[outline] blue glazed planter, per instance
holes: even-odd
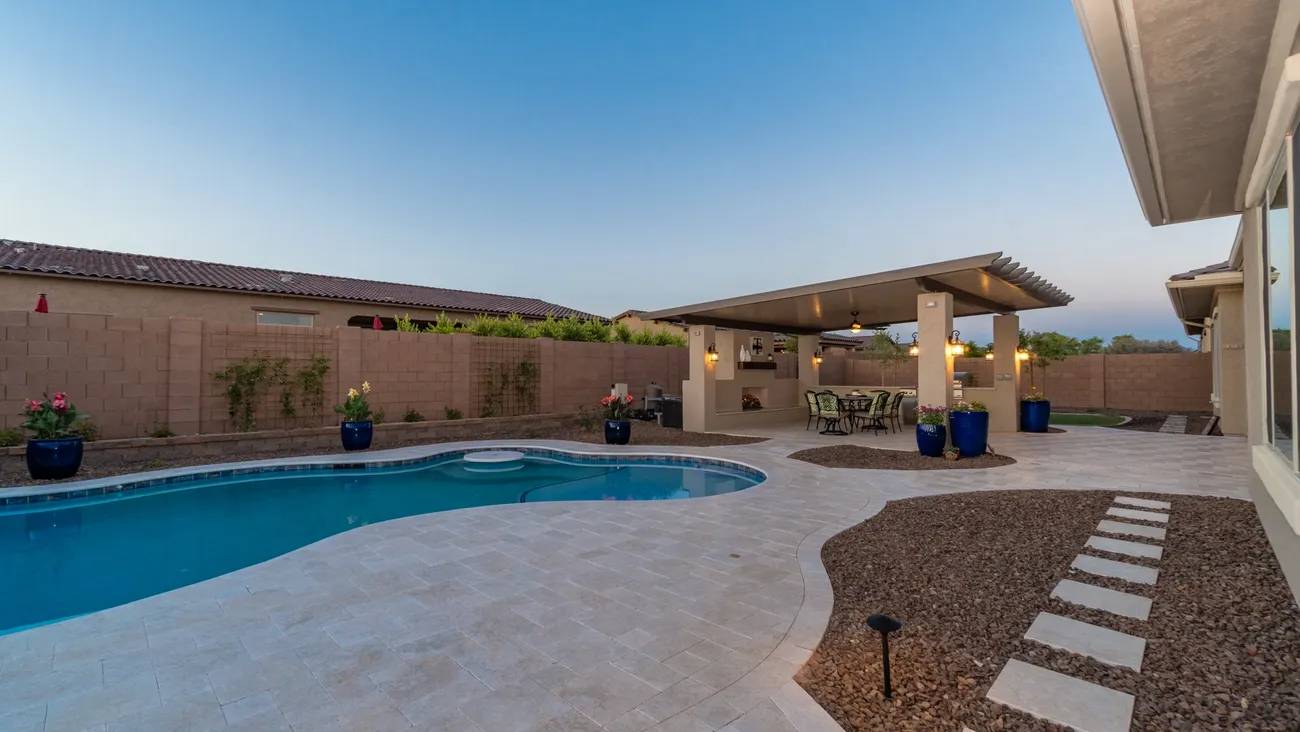
[[[1049,400],[1038,400],[1034,401],[1020,401],[1020,427],[1022,431],[1043,433],[1048,431],[1051,407]]]
[[[954,446],[958,449],[960,457],[977,457],[984,454],[987,449],[987,443],[989,420],[989,412],[959,412],[955,411],[950,413],[949,418],[952,429],[952,438]]]
[[[341,438],[344,448],[349,451],[366,449],[370,447],[373,435],[373,423],[369,421],[356,422],[344,421],[341,425]]]
[[[607,420],[605,422],[605,440],[607,444],[613,444],[624,445],[629,442],[631,429],[631,422],[627,420]]]
[[[77,473],[82,462],[84,442],[80,436],[71,438],[40,440],[28,440],[26,450],[26,462],[32,479],[61,479],[71,477]]]
[[[930,457],[940,457],[947,442],[946,427],[942,424],[916,424],[916,435],[918,450],[922,455]]]

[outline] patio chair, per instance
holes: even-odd
[[[805,397],[809,410],[809,414],[806,429],[807,430],[815,425],[820,426],[821,419],[816,394],[813,390],[805,390]]]
[[[889,401],[888,406],[883,415],[884,419],[890,424],[893,431],[902,431],[901,414],[901,402],[907,395],[906,390],[900,390],[894,394]]]
[[[848,433],[842,429],[846,417],[838,395],[828,390],[816,394],[819,419],[824,421],[825,425],[819,434],[836,435],[847,435]]]
[[[869,406],[862,414],[857,415],[862,430],[870,429],[875,432],[888,429],[884,423],[885,412],[891,395],[888,391],[881,390],[876,393]]]

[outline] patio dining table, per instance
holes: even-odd
[[[887,390],[873,390],[863,394],[852,394],[839,396],[841,408],[850,415],[849,421],[850,431],[856,427],[856,419],[859,414],[869,412],[877,394]]]

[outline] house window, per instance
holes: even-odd
[[[1270,431],[1272,444],[1292,463],[1293,458],[1293,392],[1296,370],[1292,349],[1292,328],[1295,306],[1292,284],[1294,279],[1294,254],[1292,246],[1287,167],[1284,160],[1275,183],[1271,186],[1264,219],[1264,240],[1266,283],[1267,336],[1266,341],[1269,354]],[[1289,156],[1290,144],[1285,147]]]
[[[279,325],[309,327],[314,326],[314,314],[293,312],[258,310],[256,314],[256,323],[263,325]]]

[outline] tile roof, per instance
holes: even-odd
[[[1223,261],[1203,267],[1172,275],[1168,279],[1177,281],[1184,280],[1190,280],[1200,275],[1229,272],[1234,270],[1229,261]]]
[[[582,311],[531,298],[232,265],[0,239],[0,271],[28,272],[153,284],[194,287],[233,291],[333,299],[474,313],[509,314],[540,318],[550,314],[562,318],[572,314],[585,318],[594,316]]]

